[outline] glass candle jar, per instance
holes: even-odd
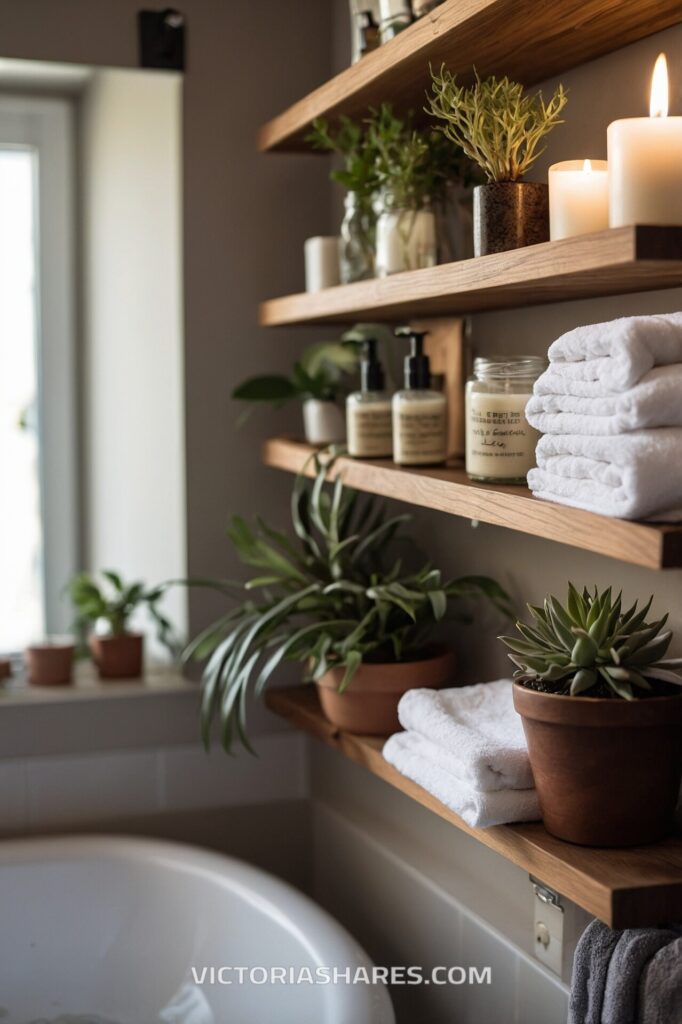
[[[526,420],[525,407],[531,396],[534,382],[546,367],[546,359],[535,356],[495,356],[475,359],[473,375],[467,383],[465,407],[466,439],[465,452],[466,470],[469,477],[474,480],[503,483],[525,483],[527,473],[535,464],[535,449],[539,434]]]

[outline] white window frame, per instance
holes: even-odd
[[[79,566],[78,408],[75,221],[75,147],[74,108],[67,99],[4,95],[0,97],[0,145],[32,149],[37,155],[36,251],[38,255],[37,332],[39,462],[43,545],[44,607],[46,633],[60,633],[68,630],[71,614],[62,595],[64,585]]]

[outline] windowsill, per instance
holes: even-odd
[[[176,666],[162,664],[150,665],[141,679],[100,680],[94,667],[90,664],[80,664],[75,667],[72,683],[68,685],[43,687],[32,685],[19,675],[0,684],[0,707],[19,705],[38,705],[122,698],[150,697],[186,693],[198,693],[199,687],[197,683],[184,678]]]

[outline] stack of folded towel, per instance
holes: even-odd
[[[406,731],[390,737],[384,746],[383,755],[398,771],[427,790],[472,827],[486,827],[507,822],[535,820],[540,817],[539,805],[531,770],[520,716],[514,711],[511,680],[503,680],[444,690],[416,689],[406,692],[398,707],[400,721]]]
[[[550,367],[537,381],[526,411],[528,422],[543,434],[536,449],[537,467],[528,474],[528,484],[536,496],[606,515],[630,519],[649,518],[671,521],[682,517],[682,312],[664,315],[635,317],[577,328],[557,339],[549,349]]]

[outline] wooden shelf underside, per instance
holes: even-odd
[[[493,73],[510,76],[527,84],[538,82],[682,21],[679,0],[556,0],[550,3],[539,3],[535,0],[449,0],[376,51],[349,67],[263,126],[257,139],[260,151],[305,149],[304,138],[315,117],[363,116],[369,108],[390,100],[397,109],[421,111],[430,82],[429,63],[437,68],[444,61],[463,83],[471,79],[474,66],[483,77]]]
[[[682,567],[682,525],[640,523],[605,517],[534,498],[526,487],[480,484],[469,481],[461,462],[424,469],[401,467],[389,460],[357,460],[341,456],[335,464],[335,472],[339,472],[348,486],[412,504],[481,522],[504,527],[653,569]],[[311,476],[315,471],[311,456],[317,449],[304,443],[284,438],[275,438],[265,442],[261,456],[265,465],[295,473],[305,470]]]
[[[475,312],[682,286],[682,227],[635,226],[619,228],[418,270],[326,289],[315,293],[302,293],[268,300],[260,305],[259,321],[262,326],[278,326],[299,324],[348,323],[365,320],[392,321],[414,317],[458,315]]]
[[[422,788],[401,775],[384,760],[381,752],[383,739],[341,732],[324,718],[313,686],[269,690],[266,699],[267,706],[296,726],[365,768],[406,795],[562,894],[613,928],[643,927],[681,919],[682,913],[682,838],[677,836],[655,845],[624,850],[591,849],[566,843],[549,835],[541,823],[518,824],[481,829],[472,828]]]

